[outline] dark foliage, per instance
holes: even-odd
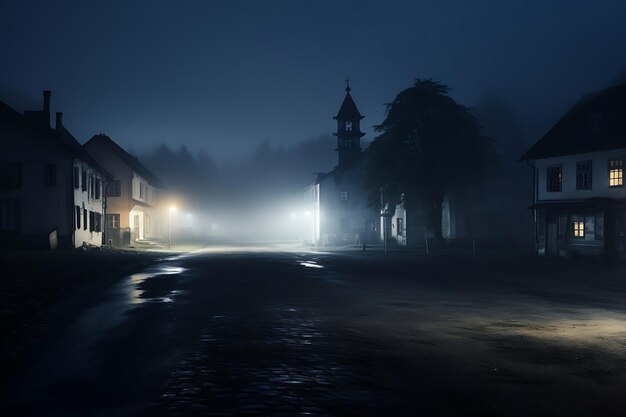
[[[468,108],[457,103],[448,95],[448,86],[429,79],[417,79],[413,86],[399,93],[393,102],[387,105],[386,118],[382,124],[375,127],[380,134],[370,146],[370,159],[367,178],[371,202],[380,205],[380,194],[383,189],[384,202],[392,206],[399,203],[403,194],[406,205],[425,212],[426,224],[433,232],[439,241],[443,241],[441,226],[441,212],[445,194],[453,192],[461,192],[467,187],[476,184],[485,177],[495,157],[491,141],[481,134],[479,123]]]

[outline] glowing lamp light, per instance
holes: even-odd
[[[307,211],[303,214],[307,217],[308,217],[312,214],[308,211]]]
[[[171,213],[175,213],[177,210],[178,209],[174,206],[170,206],[172,207],[169,207],[169,212]]]

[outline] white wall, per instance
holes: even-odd
[[[81,207],[81,221],[79,230],[75,228],[74,247],[80,247],[84,243],[96,246],[101,246],[102,240],[102,232],[104,229],[106,220],[104,216],[104,209],[103,205],[104,201],[103,177],[100,173],[87,163],[81,160],[74,160],[74,166],[79,168],[79,187],[74,189],[74,206]],[[94,212],[101,215],[101,232],[90,231],[89,220],[89,212]],[[90,179],[93,176],[100,180],[99,198],[92,197],[92,183]],[[83,171],[87,174],[86,191],[82,190]],[[83,209],[88,211],[86,218]],[[85,230],[84,225],[87,220],[87,229]]]
[[[537,170],[538,188],[538,201],[555,200],[567,200],[584,199],[596,197],[621,198],[626,198],[626,190],[624,186],[620,187],[609,187],[608,160],[622,158],[626,164],[626,148],[622,149],[556,157],[537,160],[535,164]],[[592,186],[591,190],[576,190],[576,162],[592,160]],[[561,164],[562,174],[562,192],[548,192],[547,189],[546,179],[547,167]],[[624,178],[626,187],[626,175]]]

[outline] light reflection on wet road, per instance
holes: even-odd
[[[221,258],[212,258],[214,253],[205,251],[194,256],[186,255],[167,258],[156,266],[126,277],[108,291],[103,302],[85,312],[44,352],[37,357],[31,368],[14,386],[12,402],[27,415],[89,415],[110,394],[119,404],[109,404],[103,414],[121,412],[125,414],[186,415],[202,410],[218,415],[325,415],[320,403],[339,400],[331,387],[339,384],[347,388],[359,381],[341,361],[336,352],[343,352],[339,343],[328,336],[328,319],[316,316],[306,303],[315,303],[320,294],[301,292],[303,288],[283,286],[289,280],[307,278],[307,272],[324,269],[319,257],[304,253],[240,254],[236,250]],[[162,329],[158,337],[171,337],[170,352],[149,353],[163,368],[158,375],[164,379],[152,386],[136,410],[127,404],[134,399],[119,394],[111,384],[100,392],[87,392],[99,385],[93,379],[101,379],[102,383],[115,384],[120,377],[142,381],[141,375],[127,374],[117,362],[115,355],[125,355],[125,344],[140,352],[152,344],[159,345],[163,340],[134,339],[128,335],[138,334],[138,326]],[[282,303],[303,303],[306,305],[290,306]],[[321,280],[309,281],[319,288]],[[131,356],[119,362],[135,361]],[[210,263],[218,259],[217,266]]]
[[[33,359],[32,366],[13,386],[4,409],[7,415],[36,416],[257,416],[528,415],[589,415],[592,410],[607,415],[625,405],[619,394],[626,382],[624,313],[622,304],[623,284],[610,283],[610,290],[556,283],[520,273],[525,264],[459,262],[416,260],[411,266],[349,255],[229,247],[170,257],[141,273],[130,275],[111,288],[102,301],[83,314]],[[595,274],[593,282],[609,288]],[[469,281],[468,268],[474,268]]]

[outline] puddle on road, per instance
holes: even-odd
[[[22,388],[24,395],[44,395],[48,388],[74,375],[79,375],[91,366],[93,356],[90,352],[90,347],[109,330],[122,322],[127,312],[143,303],[151,302],[156,303],[169,303],[174,302],[177,296],[186,292],[179,290],[173,290],[161,296],[152,298],[143,298],[144,291],[139,288],[146,280],[159,276],[168,275],[178,275],[184,272],[185,268],[169,265],[165,265],[146,269],[139,273],[129,275],[109,289],[104,300],[99,304],[87,310],[71,324],[60,338],[38,357],[33,359],[32,366],[26,372],[22,381],[17,381],[16,392],[20,392],[20,384],[25,384]]]
[[[316,263],[315,261],[302,261],[298,263],[300,264],[299,265],[309,268],[323,268],[325,267],[321,265]]]
[[[113,292],[126,293],[129,301],[132,304],[139,304],[147,302],[171,302],[173,301],[172,297],[181,294],[181,291],[175,290],[170,292],[170,297],[156,297],[152,298],[142,297],[145,292],[138,287],[148,279],[158,276],[167,275],[177,275],[184,272],[185,268],[174,266],[163,266],[165,267],[154,268],[138,273],[131,275],[118,285],[117,292],[114,288]]]

